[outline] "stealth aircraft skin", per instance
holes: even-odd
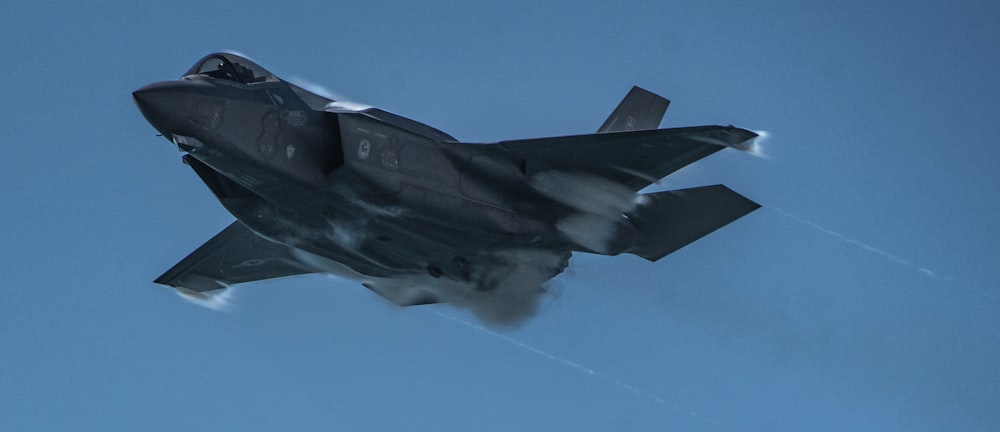
[[[445,301],[474,308],[479,301],[507,303],[529,314],[545,282],[563,271],[573,251],[612,255],[627,253],[655,261],[758,208],[757,204],[721,185],[643,194],[638,191],[685,166],[728,147],[747,151],[757,134],[731,125],[657,129],[670,101],[635,86],[595,134],[485,143],[462,143],[440,130],[377,108],[331,100],[283,80],[247,59],[229,52],[207,55],[177,80],[155,83],[136,90],[132,96],[148,122],[184,153],[183,158],[237,220],[155,280],[192,296],[203,296],[235,284],[308,273],[332,273],[352,279],[402,306]]]

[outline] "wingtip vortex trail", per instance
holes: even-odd
[[[908,267],[931,279],[953,283],[967,291],[973,292],[985,298],[995,302],[1000,302],[1000,297],[993,293],[974,284],[964,283],[952,277],[942,275],[926,267],[918,265],[907,259],[831,229],[774,206],[767,206],[772,210],[795,221],[810,227],[824,234],[834,237],[847,244],[858,247],[866,251],[880,256],[897,264]]]
[[[221,290],[212,292],[198,292],[179,288],[174,290],[176,294],[186,301],[215,311],[224,312],[230,312],[234,306],[233,300],[235,290],[229,286]]]
[[[723,424],[724,422],[720,419],[702,414],[696,411],[691,410],[674,401],[668,401],[666,398],[605,374],[601,372],[574,361],[553,354],[515,338],[489,329],[485,327],[436,310],[428,310],[428,312],[446,320],[454,322],[505,341],[515,346],[533,353],[539,356],[574,370],[585,375],[599,378],[639,397],[643,397],[652,402],[671,409],[710,424]]]
[[[750,145],[745,151],[749,154],[756,157],[769,160],[773,158],[764,151],[763,143],[771,137],[771,133],[764,130],[756,130],[754,131],[758,136],[752,139]]]

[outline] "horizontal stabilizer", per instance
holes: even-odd
[[[636,86],[629,92],[604,123],[596,132],[601,133],[657,129],[669,105],[669,100]]]
[[[628,252],[651,261],[655,261],[695,241],[757,209],[761,206],[722,185],[692,188],[641,195],[648,200],[627,216],[638,231],[636,244]]]

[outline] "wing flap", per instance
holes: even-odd
[[[637,242],[629,252],[651,261],[655,261],[701,238],[757,209],[760,205],[722,185],[714,185],[687,189],[645,194],[648,202],[642,205],[628,217],[638,231]]]
[[[296,260],[291,248],[260,237],[248,229],[240,221],[235,221],[226,228],[155,280],[156,283],[197,292],[209,291],[240,283],[316,272],[312,268]]]

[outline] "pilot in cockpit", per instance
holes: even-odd
[[[238,63],[231,63],[236,72],[238,77],[238,81],[245,83],[251,83],[259,81],[255,76],[254,72],[250,69]]]
[[[267,81],[269,74],[258,66],[255,70],[254,64],[246,65],[228,60],[219,55],[213,55],[208,59],[201,62],[200,67],[192,68],[189,73],[195,73],[207,76],[213,78],[222,79],[247,84]]]

